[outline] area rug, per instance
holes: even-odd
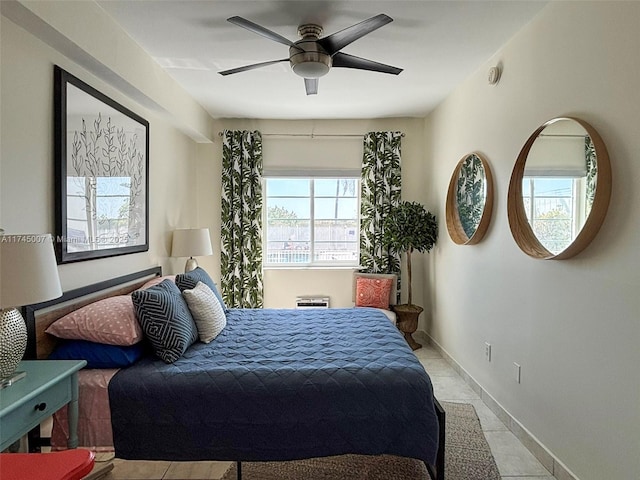
[[[385,455],[379,456],[347,455],[286,462],[242,462],[242,480],[431,480],[424,464],[417,460]],[[479,419],[472,404],[441,402],[446,414],[445,480],[500,480],[499,472],[481,428]],[[235,463],[225,474],[222,480],[235,480],[237,476]]]

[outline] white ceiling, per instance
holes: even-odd
[[[97,2],[109,14],[215,118],[330,119],[424,116],[442,101],[459,83],[485,63],[521,28],[531,20],[547,2],[540,1],[363,1],[268,0],[258,1],[231,0],[183,1],[157,0],[106,0]],[[306,96],[303,79],[294,74],[286,62],[228,76],[219,75],[217,71],[288,57],[288,47],[227,22],[227,18],[238,15],[294,41],[298,40],[297,26],[304,23],[317,23],[324,27],[324,37],[380,13],[388,14],[394,21],[363,37],[344,48],[343,52],[402,68],[403,72],[398,76],[354,69],[334,68],[319,80],[318,95]]]

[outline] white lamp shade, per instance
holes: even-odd
[[[0,235],[0,308],[13,308],[49,300],[60,297],[62,293],[54,251],[52,238],[50,234]]]
[[[172,257],[181,257],[204,256],[213,254],[210,236],[209,229],[205,228],[199,229],[182,229],[174,230],[173,234],[172,249]]]

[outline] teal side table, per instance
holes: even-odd
[[[78,371],[86,365],[86,360],[29,360],[20,362],[16,370],[25,372],[26,376],[7,387],[0,389],[0,451],[4,450],[62,407],[68,403],[69,438],[68,448],[76,448],[78,443],[77,431],[78,419]]]

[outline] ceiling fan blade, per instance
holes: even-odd
[[[285,59],[275,60],[248,65],[236,68],[218,72],[220,74],[224,76],[251,70],[282,62],[289,61],[286,57]]]
[[[319,83],[317,78],[304,78],[306,93],[308,95],[313,95],[317,94],[318,90],[318,83]]]
[[[359,69],[391,74],[397,75],[403,71],[403,69],[384,64],[370,60],[340,52],[337,52],[332,58],[332,66],[337,67]]]
[[[318,43],[331,55],[333,55],[346,46],[367,34],[393,21],[392,18],[384,14],[380,14],[375,16],[318,40]]]
[[[291,47],[299,48],[293,42],[286,38],[268,29],[248,20],[238,16],[234,16],[226,19],[231,23],[251,31],[257,34],[269,39]]]

